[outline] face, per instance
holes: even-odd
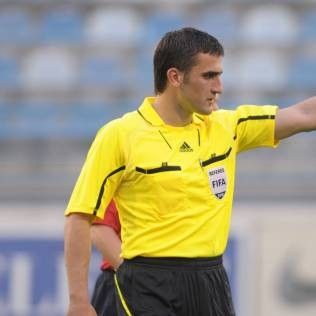
[[[223,71],[222,64],[222,56],[214,56],[209,54],[199,53],[196,58],[196,64],[192,67],[190,71],[184,74],[180,88],[178,98],[179,104],[183,109],[189,113],[193,113],[193,112],[204,115],[208,115],[213,111],[218,109],[217,104],[218,95],[221,94],[223,89],[221,79],[221,75]]]

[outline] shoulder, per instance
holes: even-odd
[[[111,121],[110,121],[101,127],[97,133],[97,137],[103,137],[109,135],[115,136],[116,135],[118,136],[128,132],[134,129],[139,124],[140,120],[140,118],[136,110],[132,112],[129,112],[118,118]]]
[[[209,124],[216,123],[223,125],[232,124],[233,124],[235,120],[236,114],[236,110],[232,110],[220,109],[218,110],[213,112],[208,116],[207,117],[207,122],[211,123]]]
[[[230,122],[235,124],[245,120],[258,119],[266,117],[271,117],[272,119],[275,115],[277,110],[277,106],[273,105],[238,105],[235,109],[229,110],[223,109],[213,112],[211,115],[214,120],[225,122]]]

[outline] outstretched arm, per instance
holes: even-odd
[[[112,227],[104,225],[97,224],[92,226],[91,231],[91,235],[92,241],[98,251],[102,254],[103,258],[106,258],[116,270],[122,262],[122,258],[120,257],[121,249],[121,241],[117,234]]]
[[[69,291],[69,307],[67,316],[97,316],[96,312],[90,304],[90,299],[88,289],[88,272],[91,249],[91,240],[90,236],[91,218],[89,215],[76,213],[73,213],[65,218],[64,247],[66,267]]]
[[[316,97],[312,97],[289,107],[277,110],[276,118],[275,139],[278,140],[291,136],[300,132],[316,130]]]

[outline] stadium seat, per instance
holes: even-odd
[[[9,44],[28,44],[33,41],[35,37],[34,26],[33,21],[31,15],[27,11],[17,6],[12,8],[6,9],[2,8],[0,12],[0,43]]]
[[[238,17],[236,14],[236,12],[231,9],[220,9],[216,10],[212,9],[205,10],[193,16],[191,24],[201,30],[205,31],[219,39],[225,46],[230,45],[237,41],[239,36]]]
[[[77,80],[77,71],[75,58],[65,50],[52,47],[43,47],[33,51],[30,55],[25,58],[23,66],[22,78],[24,87],[28,89],[39,89],[62,90],[67,89],[73,86]]]
[[[9,57],[0,57],[0,89],[7,88],[16,88],[19,86],[20,82],[20,69],[17,60],[13,58]]]
[[[143,27],[144,29],[143,37],[142,41],[144,45],[150,46],[154,46],[166,32],[186,26],[187,26],[185,17],[181,11],[165,11],[159,10],[161,11],[156,11],[147,17]]]
[[[11,115],[11,119],[10,126],[11,124],[10,138],[25,139],[48,139],[56,137],[59,132],[61,121],[61,117],[58,105],[53,104],[44,102],[33,102],[35,103],[29,102],[31,103],[24,103],[16,104],[14,113]]]
[[[12,104],[8,101],[1,100],[0,105],[0,140],[2,139],[6,139],[9,135],[9,128],[11,112]]]
[[[106,103],[91,101],[85,101],[72,104],[67,107],[65,114],[65,123],[62,128],[63,137],[71,139],[87,139],[92,137],[95,135],[99,128],[103,126],[109,119],[108,115],[111,113],[111,108]]]
[[[81,101],[73,103],[66,107],[64,113],[64,122],[61,128],[61,132],[64,138],[73,139],[91,139],[101,127],[111,120],[119,117],[129,111],[135,110],[141,100],[138,100],[135,104],[131,99],[125,100],[126,99],[121,100],[108,101],[94,100]]]
[[[122,86],[126,84],[127,76],[127,72],[123,65],[121,60],[117,58],[109,57],[111,58],[99,57],[90,57],[83,61],[80,78],[81,84],[94,87],[103,86],[106,90],[106,88],[115,89]]]
[[[14,123],[16,119],[16,111],[18,107],[17,107],[16,103],[9,99],[2,99],[0,102],[0,140],[7,140],[11,138],[12,138],[14,131]]]
[[[0,121],[1,123],[5,121],[9,116],[10,112],[10,105],[8,101],[5,101],[1,100],[0,103]]]
[[[132,46],[137,44],[140,38],[143,29],[139,13],[131,8],[123,8],[107,7],[105,8],[100,8],[87,16],[85,34],[88,43],[99,44],[97,45],[104,44],[116,46]]]
[[[10,112],[10,117],[6,113],[6,118],[9,118],[4,125],[0,127],[0,138],[26,140],[48,140],[65,139],[63,140],[79,139],[83,140],[92,138],[100,127],[104,125],[109,119],[115,117],[111,112],[111,108],[103,103],[89,102],[83,102],[64,104],[58,104],[51,102],[34,102],[20,103],[15,105],[15,110]],[[0,120],[1,118],[1,110],[0,112]]]
[[[297,56],[289,68],[288,83],[291,89],[295,89],[302,90],[309,89],[314,90],[316,85],[316,58],[313,56],[308,57],[304,56]]]
[[[40,27],[40,40],[51,43],[51,42],[55,43],[70,43],[68,44],[80,43],[83,38],[83,22],[82,17],[80,13],[74,10],[55,10],[53,11],[49,11],[41,16],[42,20]]]
[[[301,22],[300,38],[306,41],[311,41],[315,43],[316,43],[316,11],[315,9],[313,10],[309,10],[301,14],[300,18]]]
[[[272,45],[287,46],[293,44],[297,37],[299,27],[297,17],[288,6],[283,6],[274,4],[268,5],[256,6],[252,9],[246,12],[242,20],[241,29],[241,35],[245,42],[254,44],[265,45]]]
[[[246,90],[253,89],[256,91],[279,91],[280,89],[284,89],[286,83],[287,71],[287,66],[284,59],[282,56],[272,51],[265,51],[261,50],[256,50],[250,51],[240,56],[237,69],[238,79],[236,82],[237,87]]]

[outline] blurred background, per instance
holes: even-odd
[[[67,298],[62,259],[63,212],[91,142],[98,129],[108,121],[128,111],[136,109],[146,95],[153,95],[152,56],[156,43],[166,31],[185,26],[195,26],[219,38],[225,47],[224,76],[224,93],[219,102],[222,108],[232,109],[241,104],[276,104],[283,107],[316,94],[316,0],[289,0],[275,1],[253,0],[168,0],[80,0],[70,1],[48,0],[0,0],[0,316],[57,316],[64,314]],[[230,244],[226,259],[232,282],[238,315],[249,316],[316,315],[316,283],[314,246],[316,241],[314,230],[316,222],[316,132],[300,135],[284,141],[276,151],[263,149],[241,154],[238,160],[236,199]],[[91,285],[98,271],[99,259],[96,253],[92,260]]]

